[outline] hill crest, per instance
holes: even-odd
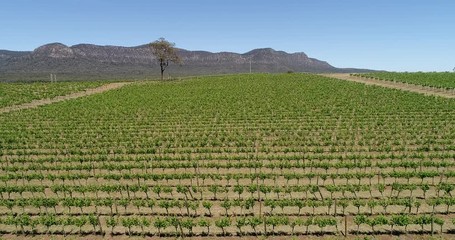
[[[79,44],[70,46],[60,43],[51,43],[39,47],[29,52],[20,52],[0,50],[0,72],[11,79],[1,79],[15,81],[16,76],[40,75],[47,76],[51,73],[69,76],[99,76],[103,78],[115,77],[149,77],[159,75],[158,64],[147,44],[132,47],[114,46],[103,46],[91,44]],[[193,51],[182,49],[177,50],[183,61],[181,66],[173,65],[165,72],[174,76],[215,74],[245,73],[250,71],[250,62],[252,72],[268,72],[272,73],[293,71],[294,72],[346,72],[346,70],[334,67],[328,63],[308,56],[304,52],[288,53],[268,48],[258,48],[245,53],[223,52]]]

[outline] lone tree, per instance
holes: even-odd
[[[177,63],[181,63],[181,58],[177,55],[175,47],[175,43],[171,43],[164,39],[165,38],[161,38],[151,43],[150,44],[150,48],[151,46],[152,53],[157,59],[160,65],[161,73],[161,80],[163,80],[163,76],[165,69],[169,66],[169,62]]]

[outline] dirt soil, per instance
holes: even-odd
[[[216,237],[217,240],[235,240],[239,239],[248,240],[266,239],[273,240],[293,240],[297,239],[320,240],[354,240],[367,239],[390,240],[444,240],[452,239],[453,236],[448,234],[435,234],[434,236],[413,234],[399,235],[392,235],[381,234],[377,235],[350,235],[346,237],[339,235],[341,236],[266,236],[268,237],[260,236],[257,237],[253,236],[245,236],[241,237],[237,236],[228,236],[224,237],[220,236]],[[152,236],[154,237],[131,236],[110,236],[109,234],[105,236],[96,235],[76,235],[72,236],[54,235],[42,235],[32,236],[5,234],[2,239],[15,239],[20,240],[24,239],[43,240],[56,239],[54,240],[72,239],[77,240],[81,239],[88,240],[100,240],[104,239],[123,240],[155,239],[180,239],[182,238],[170,237],[160,237]],[[216,238],[212,236],[204,237],[197,236],[195,237],[185,237],[185,239],[194,240],[206,240],[212,239]]]
[[[356,82],[365,84],[369,85],[373,85],[402,90],[419,93],[426,95],[430,95],[442,97],[447,98],[455,98],[455,92],[450,90],[441,89],[422,86],[411,84],[396,82],[380,80],[370,79],[361,77],[353,76],[349,74],[340,74],[320,74],[323,76],[344,80]]]
[[[41,99],[32,101],[32,102],[0,108],[0,113],[6,113],[19,110],[40,107],[38,106],[46,105],[67,100],[72,99],[78,98],[95,94],[119,88],[131,83],[129,82],[119,82],[115,83],[111,83],[95,88],[89,89],[83,90],[85,91],[78,92],[63,96],[58,96],[54,98],[50,99]]]

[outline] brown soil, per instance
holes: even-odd
[[[63,96],[58,96],[54,98],[50,99],[41,99],[32,101],[32,102],[0,108],[0,114],[24,109],[35,108],[44,105],[50,104],[67,100],[72,99],[78,98],[95,94],[119,88],[131,83],[127,82],[119,82],[117,83],[112,83],[101,86],[96,88],[88,89],[84,91],[78,92]]]
[[[266,236],[268,237],[260,236],[228,236],[224,237],[220,236],[215,237],[211,236],[203,237],[199,236],[191,237],[185,237],[185,239],[194,240],[206,240],[215,238],[219,240],[234,240],[238,239],[251,240],[263,239],[276,240],[292,240],[297,239],[320,240],[331,240],[360,239],[369,239],[392,240],[423,240],[432,239],[437,240],[453,239],[452,234],[435,234],[434,236],[415,234],[392,235],[386,234],[367,235],[361,234],[359,235],[351,234],[345,237],[341,235],[335,236],[317,236],[313,235],[307,236],[308,235],[292,236]],[[53,239],[57,240],[64,239],[94,239],[92,240],[101,239],[133,240],[140,239],[180,239],[182,238],[170,237],[159,237],[155,236],[151,237],[133,236],[120,235],[112,236],[108,234],[104,236],[98,235],[73,235],[69,236],[57,235],[38,235],[34,236],[28,235],[19,235],[7,234],[3,235],[3,239],[25,239],[44,240]]]
[[[455,98],[455,92],[448,90],[428,87],[417,85],[405,83],[396,82],[379,80],[364,78],[362,77],[352,76],[349,74],[320,74],[323,76],[344,80],[356,82],[365,84],[369,85],[373,85],[402,90],[419,93],[426,95],[430,95],[442,97],[447,98]]]

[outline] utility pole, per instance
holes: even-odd
[[[50,77],[50,82],[57,82],[56,74],[52,74],[51,72]]]
[[[252,72],[251,61],[251,57],[249,60],[249,71],[251,75]],[[454,70],[455,72],[455,67]]]

